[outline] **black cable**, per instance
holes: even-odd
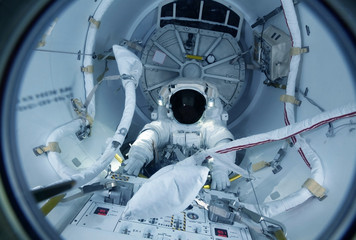
[[[37,189],[31,191],[33,195],[37,202],[41,202],[42,201],[50,198],[64,192],[69,190],[75,185],[75,181],[73,180],[69,180],[71,181],[66,181],[52,185],[45,187]]]
[[[250,26],[253,28],[257,27],[255,26],[263,25],[271,18],[278,14],[279,13],[283,10],[282,6],[280,6],[274,9],[274,10],[260,18],[261,17],[257,18],[257,19],[255,23]]]

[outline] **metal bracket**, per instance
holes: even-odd
[[[272,172],[275,174],[282,170],[282,166],[281,168],[280,163],[281,162],[283,158],[286,154],[285,150],[281,148],[280,150],[279,148],[279,150],[274,158],[274,159],[270,164],[271,168],[272,166],[273,168]]]
[[[196,198],[195,197],[195,201],[199,207],[204,209],[207,210],[208,210],[209,204],[204,202],[203,200]]]
[[[84,127],[82,124],[80,130],[76,132],[76,134],[77,138],[81,141],[86,138],[90,136],[91,130],[91,126],[89,125],[85,125]]]
[[[283,84],[279,81],[282,79],[278,79],[273,81],[269,79],[266,79],[263,83],[267,86],[272,86],[272,87],[281,89],[285,90],[286,88],[286,84]]]
[[[141,52],[143,49],[143,48],[140,41],[133,41],[125,40],[124,38],[124,40],[120,42],[121,47],[122,46],[126,46],[134,50]]]

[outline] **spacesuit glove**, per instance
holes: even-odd
[[[211,174],[212,176],[211,190],[212,189],[223,190],[231,185],[230,184],[230,183],[228,175],[228,171],[223,169],[214,169]]]
[[[146,161],[145,157],[138,153],[134,152],[133,153],[129,153],[129,160],[128,158],[125,162],[126,166],[124,168],[125,171],[130,175],[138,176],[139,173]]]

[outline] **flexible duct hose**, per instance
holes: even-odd
[[[96,160],[94,164],[87,168],[76,171],[62,162],[60,153],[56,152],[51,152],[48,154],[48,158],[51,164],[61,178],[65,180],[71,179],[76,181],[75,187],[78,187],[88,182],[100,174],[110,163],[114,158],[117,150],[123,143],[130,126],[135,111],[136,101],[136,94],[135,90],[139,79],[142,73],[142,65],[137,56],[123,47],[115,45],[114,44],[113,49],[121,76],[122,84],[125,91],[125,106],[121,120],[114,135],[101,156]],[[47,140],[47,143],[52,142],[59,142],[64,136],[72,134],[77,131],[81,123],[81,119],[77,119],[62,126],[53,131]]]

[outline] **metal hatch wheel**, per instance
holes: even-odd
[[[0,24],[2,28],[0,40],[1,112],[1,137],[0,184],[0,239],[59,239],[57,232],[53,229],[43,216],[29,190],[25,180],[22,175],[22,170],[19,164],[15,135],[15,114],[18,91],[22,80],[22,73],[25,68],[31,52],[37,41],[48,25],[71,1],[29,0],[1,0],[0,5]],[[331,30],[344,48],[345,56],[350,62],[350,69],[356,77],[356,70],[352,66],[356,65],[355,41],[356,37],[356,2],[347,0],[337,1],[329,1],[324,2],[316,1],[304,1],[317,15],[320,19],[330,26]],[[340,210],[338,218],[325,227],[325,232],[318,238],[323,239],[351,239],[355,232],[355,228],[351,225],[356,215],[356,189],[352,188],[349,193],[347,200],[342,204],[344,208]],[[194,56],[201,56],[198,52],[194,55],[183,60],[182,52],[178,51],[175,57],[183,61],[176,71],[171,71],[175,67],[168,65],[168,73],[190,77],[195,74],[199,74],[208,81],[211,77],[206,74],[213,74],[216,81],[225,81],[215,72],[204,71],[204,66],[208,66],[225,57],[219,56],[206,56],[206,63],[202,63],[200,59],[194,59]],[[155,52],[148,49],[145,64],[148,64],[149,57],[153,57]],[[154,86],[152,81],[148,80],[146,88]],[[237,55],[240,49],[231,46]],[[151,90],[149,97],[153,99],[155,93]],[[165,72],[157,68],[157,75]],[[189,31],[183,31],[183,35],[189,36]],[[209,34],[202,36],[209,39]],[[152,43],[151,48],[158,47]],[[230,102],[237,101],[238,96]],[[230,40],[226,40],[227,46]],[[232,95],[225,93],[227,97]],[[353,180],[356,181],[356,173]]]
[[[246,87],[245,80],[245,62],[242,56],[242,52],[236,40],[230,34],[226,33],[169,24],[159,29],[151,36],[144,49],[141,58],[144,65],[145,69],[140,85],[145,96],[152,106],[157,106],[158,94],[161,88],[176,78],[199,79],[215,85],[218,89],[220,97],[223,102],[225,110],[229,110],[240,98]]]

